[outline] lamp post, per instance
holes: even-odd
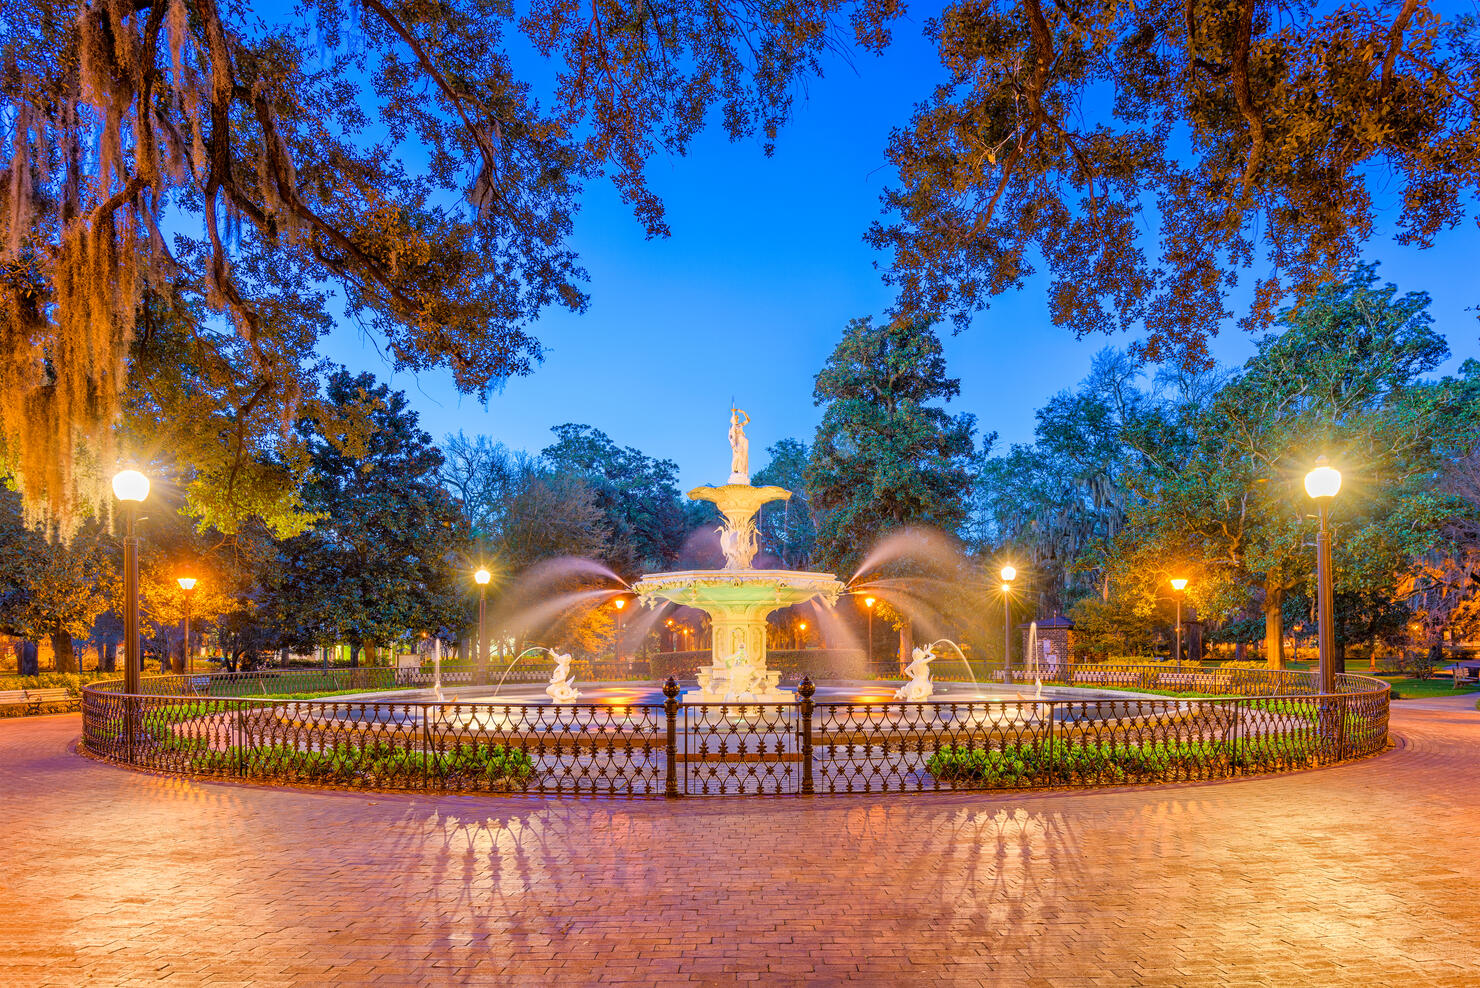
[[[1306,475],[1304,483],[1308,495],[1317,502],[1319,522],[1317,544],[1318,612],[1319,616],[1318,657],[1320,691],[1324,694],[1334,693],[1334,642],[1330,537],[1327,521],[1328,504],[1340,490],[1341,474],[1330,466],[1325,455],[1317,457],[1315,467]]]
[[[1002,589],[1004,609],[1004,671],[1011,671],[1011,638],[1010,597],[1011,585],[1018,573],[1010,563],[1001,569]]]
[[[191,614],[190,610],[193,591],[197,582],[195,577],[181,577],[176,580],[183,592],[184,598],[184,636],[182,670],[188,674],[193,673],[193,654],[190,647],[190,622]]]
[[[480,567],[474,574],[474,579],[479,589],[478,643],[476,669],[476,675],[480,683],[487,682],[486,665],[487,661],[486,650],[485,622],[486,610],[486,597],[487,587],[491,578],[491,573],[485,568]]]
[[[805,641],[805,633],[808,625],[804,621],[799,623],[799,628],[796,648],[800,650],[802,649]]]
[[[625,598],[619,597],[612,602],[615,609],[614,661],[619,667],[620,665],[621,620],[626,601]]]
[[[116,497],[124,503],[126,526],[124,545],[125,612],[125,694],[137,694],[142,659],[139,635],[138,566],[137,507],[148,495],[150,483],[147,477],[135,470],[124,470],[114,476],[112,486]]]
[[[868,616],[868,637],[867,658],[870,674],[872,674],[873,664],[873,647],[874,643],[873,628],[873,621],[874,607],[876,603],[876,598],[872,596],[865,596],[864,601]]]
[[[131,764],[134,760],[134,741],[137,716],[137,698],[142,661],[139,632],[137,506],[147,497],[150,485],[147,477],[135,470],[124,470],[115,475],[112,484],[115,495],[124,504],[126,523],[124,546],[125,618],[125,663],[124,686],[126,715],[124,728],[127,759]]]
[[[1182,658],[1182,605],[1183,593],[1188,581],[1184,578],[1174,578],[1169,581],[1175,593],[1176,605],[1176,621],[1175,632],[1176,642],[1175,651],[1176,669],[1179,674]]]

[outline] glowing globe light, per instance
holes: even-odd
[[[1341,473],[1329,465],[1326,457],[1323,455],[1317,458],[1315,467],[1306,476],[1304,482],[1308,495],[1315,499],[1331,498],[1337,494],[1341,485]]]
[[[480,568],[475,572],[474,577],[475,582],[481,586],[490,583],[491,575],[490,571],[485,568]]]
[[[1015,568],[1011,565],[1007,565],[1002,568],[1000,575],[1004,583],[1009,583],[1016,578],[1017,572]]]
[[[1169,581],[1173,589],[1180,592],[1184,590],[1188,582],[1188,580],[1184,578],[1174,578]]]
[[[177,581],[182,590],[188,591],[193,590],[198,580],[193,577],[179,577]]]
[[[117,498],[124,501],[141,502],[147,497],[150,487],[150,483],[147,477],[135,470],[124,470],[115,475],[112,481],[113,490]]]

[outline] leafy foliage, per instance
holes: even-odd
[[[311,450],[312,470],[304,486],[304,504],[319,517],[313,529],[280,543],[277,560],[268,574],[267,595],[291,644],[315,645],[346,641],[355,646],[388,643],[408,631],[460,629],[463,598],[454,554],[466,544],[466,524],[438,477],[443,458],[407,407],[404,395],[377,384],[369,374],[354,376],[340,369],[326,382],[326,398],[340,411],[334,420],[304,417],[297,426]]]
[[[1303,304],[1331,273],[1353,264],[1374,227],[1376,189],[1398,198],[1398,240],[1428,246],[1438,232],[1459,222],[1480,181],[1480,35],[1470,14],[1449,19],[1417,1],[1295,7],[1258,0],[1127,3],[1106,0],[1049,4],[1036,0],[955,0],[928,27],[950,76],[892,136],[889,153],[900,183],[884,197],[891,216],[871,229],[871,242],[890,253],[905,312],[953,313],[962,321],[994,296],[1021,286],[1039,256],[1050,272],[1049,307],[1053,320],[1082,336],[1145,323],[1150,333],[1138,353],[1190,367],[1208,363],[1206,343],[1229,315],[1227,296],[1243,269],[1263,269],[1245,326],[1266,329],[1289,292]]]
[[[861,553],[888,532],[917,524],[955,533],[965,521],[975,459],[974,418],[969,413],[953,416],[933,401],[948,401],[959,394],[959,380],[946,377],[941,343],[928,322],[897,320],[877,326],[867,318],[852,320],[815,382],[814,399],[824,410],[805,473],[806,487],[817,522],[818,562],[838,572],[850,572],[859,564]]]

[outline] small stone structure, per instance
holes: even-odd
[[[1052,669],[1073,661],[1076,646],[1073,620],[1061,615],[1055,615],[1037,622],[1037,660],[1040,667]],[[1024,667],[1031,667],[1032,660],[1028,653],[1032,622],[1019,625],[1022,638],[1022,658],[1018,664]]]

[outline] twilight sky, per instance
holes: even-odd
[[[371,342],[351,325],[342,325],[324,345],[328,356],[357,370],[368,370],[405,392],[435,439],[459,429],[536,452],[551,441],[550,427],[569,421],[592,424],[617,442],[678,463],[683,487],[723,481],[729,462],[725,432],[731,397],[749,412],[753,471],[766,463],[765,447],[788,435],[809,442],[821,413],[812,403],[813,379],[851,317],[882,314],[892,299],[861,236],[879,212],[879,195],[894,176],[883,158],[890,127],[901,124],[941,73],[933,51],[914,24],[902,24],[884,58],[857,54],[854,66],[834,58],[825,79],[810,84],[769,160],[757,141],[732,145],[714,127],[699,137],[686,158],[656,161],[649,171],[653,187],[665,200],[672,237],[651,241],[605,183],[590,184],[576,223],[575,245],[590,276],[591,306],[583,316],[553,310],[533,330],[547,348],[546,360],[530,377],[512,380],[485,405],[455,392],[448,374],[394,374]],[[1014,295],[1002,296],[959,336],[943,325],[949,372],[962,381],[962,395],[950,408],[976,414],[980,431],[998,431],[1000,444],[1032,440],[1033,413],[1049,396],[1080,381],[1099,348],[1130,343],[1130,336],[1077,339],[1048,321],[1045,277],[1036,277]],[[1480,240],[1473,220],[1425,252],[1398,246],[1385,236],[1369,245],[1367,257],[1382,261],[1380,275],[1403,291],[1426,290],[1433,298],[1431,312],[1455,355],[1442,369],[1452,372],[1465,357],[1480,357],[1475,314],[1467,309],[1480,301],[1480,281],[1474,274]],[[1231,325],[1212,347],[1220,362],[1240,362],[1252,352],[1251,340]]]

